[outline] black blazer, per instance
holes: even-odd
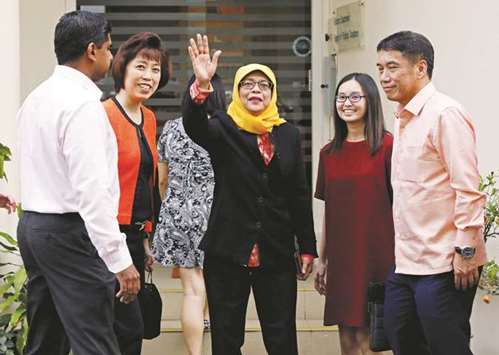
[[[218,111],[208,120],[204,104],[196,105],[187,93],[182,110],[184,128],[193,141],[206,149],[210,154],[215,176],[214,199],[207,230],[199,248],[205,251],[208,258],[214,256],[243,265],[247,264],[253,245],[259,243],[261,267],[284,268],[292,267],[295,248],[295,235],[298,242],[300,253],[307,253],[317,257],[316,245],[311,206],[311,195],[306,178],[302,155],[299,130],[291,124],[286,123],[274,128],[271,134],[271,139],[274,146],[274,155],[269,166],[265,165],[257,144],[257,135],[240,130],[226,113]]]

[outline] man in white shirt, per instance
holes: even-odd
[[[105,77],[112,59],[110,34],[111,28],[104,15],[81,11],[76,11],[63,15],[56,26],[54,44],[58,63],[52,76],[35,89],[24,102],[18,114],[21,173],[21,200],[24,211],[18,226],[18,239],[22,257],[28,274],[28,314],[29,332],[25,354],[68,354],[70,347],[75,355],[106,354],[120,354],[113,328],[113,308],[116,277],[121,285],[117,296],[125,303],[134,299],[140,288],[140,277],[133,265],[125,240],[125,236],[120,233],[117,218],[119,198],[116,139],[100,101],[102,93],[93,82]]]

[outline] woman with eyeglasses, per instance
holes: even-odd
[[[333,140],[321,148],[315,197],[325,202],[325,214],[323,234],[319,245],[319,257],[315,285],[316,290],[326,297],[324,317],[324,325],[338,325],[342,355],[375,354],[369,350],[367,322],[367,289],[369,282],[383,282],[394,262],[394,233],[392,215],[392,191],[390,181],[390,172],[393,138],[385,129],[380,96],[374,80],[366,74],[353,73],[344,77],[338,84],[335,95],[335,107],[333,116],[335,131]]]
[[[297,273],[300,279],[306,279],[312,270],[313,259],[317,256],[313,226],[310,195],[306,178],[298,129],[279,117],[276,103],[277,89],[275,75],[269,67],[259,64],[250,64],[239,68],[235,74],[232,99],[227,112],[217,111],[208,119],[204,102],[213,90],[209,81],[215,73],[221,52],[217,51],[210,57],[207,35],[190,40],[189,52],[196,80],[190,87],[183,103],[183,121],[185,130],[190,137],[209,152],[215,175],[214,199],[207,231],[199,246],[205,251],[204,270],[211,325],[212,353],[219,355],[241,354],[240,349],[244,341],[246,311],[250,289],[253,292],[267,352],[272,355],[297,355],[296,322]],[[294,262],[295,236],[299,247],[301,266],[298,272]]]

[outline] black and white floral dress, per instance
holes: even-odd
[[[213,171],[208,153],[188,137],[184,129],[181,118],[177,118],[166,123],[158,142],[158,151],[159,161],[168,163],[168,185],[165,197],[162,203],[158,222],[153,241],[153,248],[156,260],[164,266],[197,267],[203,267],[204,253],[197,248],[206,230],[213,198],[213,192],[215,180]]]

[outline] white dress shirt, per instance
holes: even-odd
[[[76,212],[82,217],[91,240],[105,264],[111,272],[115,273],[123,270],[133,263],[126,244],[126,236],[120,232],[117,217],[119,202],[119,184],[117,170],[117,145],[115,136],[100,100],[102,93],[96,85],[85,75],[79,71],[67,66],[56,66],[53,74],[27,97],[18,114],[18,127],[21,176],[21,202],[24,210],[42,213],[54,213],[58,214]]]

